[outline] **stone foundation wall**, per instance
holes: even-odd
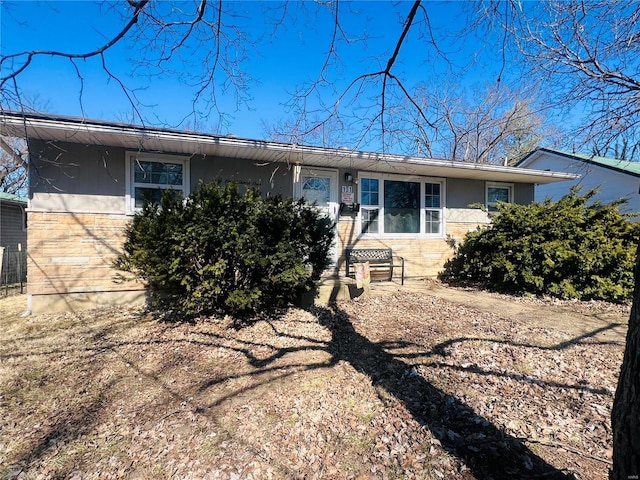
[[[35,212],[28,212],[28,283],[27,292],[31,297],[31,309],[36,313],[50,303],[53,310],[72,310],[64,299],[66,298],[74,304],[90,306],[127,303],[134,297],[144,297],[144,286],[140,281],[118,279],[118,273],[112,266],[112,262],[121,251],[125,239],[124,230],[131,218],[124,215],[110,214]]]
[[[43,212],[29,211],[28,216],[28,283],[27,292],[30,297],[30,310],[34,313],[91,308],[145,302],[144,283],[139,281],[119,278],[119,272],[112,267],[112,262],[121,251],[125,240],[125,228],[132,217],[119,214],[108,214]],[[346,216],[338,222],[338,246],[340,254],[338,273],[344,275],[344,251],[346,246],[358,246],[363,248],[382,247],[392,248],[395,254],[405,258],[405,277],[435,277],[442,269],[444,264],[454,254],[453,243],[461,240],[465,233],[482,223],[450,222],[446,224],[448,238],[398,239],[359,239],[355,220]]]

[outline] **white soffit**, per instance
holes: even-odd
[[[577,178],[575,174],[494,165],[431,159],[418,157],[306,146],[174,130],[151,128],[77,118],[30,114],[24,115],[13,112],[2,112],[0,118],[0,133],[5,136],[26,137],[47,141],[60,141],[92,145],[119,147],[134,151],[159,152],[186,155],[204,155],[213,158],[228,158],[249,159],[259,163],[284,163],[386,173],[521,183],[533,183],[544,184]]]

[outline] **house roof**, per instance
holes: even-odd
[[[534,162],[538,158],[543,155],[550,154],[577,161],[598,166],[637,177],[640,177],[640,162],[629,161],[591,155],[575,153],[571,153],[545,148],[538,148],[523,158],[518,164],[518,166],[526,167]]]
[[[0,202],[5,203],[9,203],[21,205],[26,206],[28,202],[28,199],[17,195],[3,192],[0,192]]]
[[[242,138],[102,121],[73,117],[1,111],[0,116],[0,131],[2,135],[33,138],[48,141],[62,141],[85,144],[119,147],[137,151],[151,151],[190,155],[205,155],[211,157],[250,159],[260,163],[281,162],[311,166],[441,177],[542,184],[575,179],[576,175],[570,173],[545,171],[503,166],[434,159],[413,156],[317,147]]]

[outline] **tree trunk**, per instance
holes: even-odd
[[[632,307],[630,315],[625,351],[612,411],[613,449],[613,468],[610,474],[610,480],[625,480],[640,479],[640,244],[637,251],[634,276],[635,284]]]

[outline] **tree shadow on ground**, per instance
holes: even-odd
[[[450,339],[444,342],[439,343],[433,347],[430,353],[444,357],[448,356],[448,349],[456,344],[475,341],[489,341],[493,343],[506,344],[517,347],[530,348],[534,348],[538,350],[559,351],[581,343],[585,340],[595,337],[602,333],[616,328],[624,324],[618,323],[612,323],[610,324],[590,331],[566,341],[554,345],[548,346],[536,345],[536,344],[484,338],[476,337],[465,337]],[[612,345],[623,346],[623,343],[615,341],[591,341],[590,345]]]
[[[317,307],[313,309],[321,324],[331,331],[332,337],[327,347],[335,362],[345,361],[370,378],[373,385],[384,390],[399,400],[419,423],[427,427],[447,452],[461,459],[477,479],[527,479],[531,478],[568,479],[575,477],[554,467],[533,452],[518,439],[501,430],[458,399],[437,388],[413,370],[411,366],[387,352],[381,344],[374,343],[356,331],[348,315],[334,306],[328,307]]]
[[[181,345],[194,345],[203,349],[227,349],[242,355],[255,370],[250,374],[257,380],[250,385],[238,386],[231,393],[219,396],[214,403],[195,407],[195,413],[201,413],[251,389],[295,375],[301,370],[326,369],[344,361],[368,377],[379,393],[383,391],[400,401],[417,422],[429,429],[445,450],[462,461],[469,469],[468,475],[481,480],[544,478],[559,479],[574,478],[549,464],[526,447],[520,440],[509,435],[478,414],[470,407],[451,395],[435,387],[403,360],[405,353],[392,354],[388,350],[407,346],[407,342],[389,341],[375,343],[357,331],[347,313],[335,307],[312,307],[312,312],[322,326],[328,329],[331,334],[320,339],[278,330],[276,322],[267,322],[275,335],[303,341],[304,345],[288,347],[276,346],[266,342],[236,339],[232,342],[217,333],[189,331],[189,338],[144,338],[128,340],[120,340],[120,329],[126,326],[128,322],[118,322],[88,329],[90,341],[79,343],[71,348],[9,353],[0,356],[4,358],[37,355],[47,356],[57,353],[92,353],[96,355],[82,357],[96,368],[102,364],[100,355],[109,352],[132,370],[135,377],[146,377],[162,387],[169,405],[188,401],[190,396],[216,387],[228,379],[245,377],[248,372],[238,372],[231,375],[212,376],[194,391],[181,390],[163,380],[163,371],[172,361],[166,357],[161,371],[151,372],[141,364],[144,346]],[[28,466],[47,456],[55,446],[55,440],[62,438],[67,440],[81,437],[93,428],[96,417],[108,407],[106,400],[93,405],[83,403],[81,408],[73,411],[63,418],[56,418],[52,426],[39,443],[30,445],[30,451],[23,451],[15,463]],[[286,356],[309,351],[328,352],[316,363],[290,363],[283,366],[280,361]],[[113,385],[109,383],[100,393],[108,392]],[[257,353],[273,350],[264,356]],[[68,425],[69,418],[74,420]]]

